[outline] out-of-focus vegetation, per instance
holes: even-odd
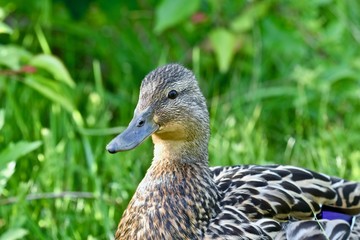
[[[212,138],[209,149],[211,165],[253,164],[279,163],[300,166],[353,180],[360,180],[360,2],[339,0],[312,0],[296,1],[274,0],[256,1],[192,0],[135,1],[65,0],[0,0],[0,239],[111,239],[118,220],[151,161],[152,153],[151,140],[132,151],[112,156],[105,152],[105,144],[129,122],[137,100],[140,82],[146,73],[159,65],[171,62],[179,62],[195,71],[208,102],[212,124]]]

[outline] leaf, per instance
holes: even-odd
[[[0,152],[0,195],[1,195],[6,184],[15,171],[16,161],[21,157],[33,151],[38,148],[43,143],[39,142],[41,141],[29,142],[22,141],[15,144],[11,144],[4,150]]]
[[[0,34],[12,34],[13,31],[9,26],[2,22],[0,22]]]
[[[54,56],[46,54],[41,54],[32,58],[29,63],[31,65],[45,70],[52,74],[55,79],[62,82],[66,83],[69,86],[73,88],[75,85],[75,83],[71,77],[69,73],[63,64],[59,59]]]
[[[283,86],[285,87],[280,86],[282,87],[273,87],[259,88],[245,95],[244,98],[245,100],[250,102],[262,100],[272,98],[279,98],[277,99],[292,97],[296,96],[297,92],[297,91],[296,87],[289,87]]]
[[[234,34],[227,30],[222,28],[220,28],[211,32],[209,38],[210,36],[210,41],[213,48],[214,49],[217,61],[220,72],[224,73],[227,72],[230,66],[233,57],[235,53],[236,41]]]
[[[231,24],[231,29],[237,32],[244,32],[249,30],[253,28],[254,22],[255,19],[249,14],[242,14],[234,20]]]
[[[160,33],[169,28],[183,21],[189,17],[198,9],[200,4],[200,0],[163,0],[156,10],[156,15],[155,26],[154,30],[156,33]]]
[[[0,109],[0,131],[3,127],[5,122],[5,113],[4,109]]]
[[[14,173],[15,172],[16,162],[14,161],[8,162],[5,166],[0,169],[0,195],[4,194],[3,193],[3,191],[7,183],[10,178]]]
[[[341,66],[332,67],[323,72],[321,76],[320,77],[321,80],[328,83],[333,83],[339,80],[348,78],[351,79],[357,79],[358,76],[356,72],[355,72],[349,67],[339,65]]]
[[[236,18],[235,19],[231,24],[231,29],[236,32],[244,32],[249,30],[253,28],[255,21],[266,14],[271,3],[268,1],[258,1],[260,2],[255,2],[252,4]]]
[[[15,45],[5,45],[7,46],[0,45],[0,65],[5,66],[13,70],[17,70],[21,68],[21,64],[23,61],[27,61],[32,55],[23,48]]]
[[[28,234],[28,230],[21,228],[18,228],[14,229],[10,229],[4,233],[0,236],[0,240],[13,240],[22,239]]]
[[[16,161],[19,158],[25,155],[41,146],[41,141],[28,142],[26,141],[21,141],[15,144],[9,144],[7,148],[6,148],[0,152],[0,168],[1,170],[4,166],[4,165],[12,161]]]
[[[50,79],[37,75],[32,75],[34,76],[27,76],[24,80],[25,83],[52,101],[59,104],[60,105],[69,112],[73,114],[74,108],[74,106],[69,97],[65,97],[68,95],[64,88],[59,84],[55,83]]]

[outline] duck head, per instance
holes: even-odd
[[[189,151],[194,152],[200,149],[203,155],[207,155],[207,148],[209,136],[209,116],[206,105],[206,101],[200,90],[195,77],[191,71],[178,64],[169,64],[158,68],[149,73],[142,81],[138,103],[134,112],[134,116],[126,130],[120,134],[109,143],[106,148],[111,153],[129,150],[134,148],[144,141],[147,137],[151,136],[155,145],[155,153],[157,145],[162,152],[167,149],[176,154],[176,148],[181,152]]]

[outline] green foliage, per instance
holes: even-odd
[[[23,239],[28,233],[28,231],[20,228],[21,229],[11,229],[4,233],[0,238],[0,240],[10,240]]]
[[[360,66],[360,2],[334,0],[298,1],[270,0],[262,1],[188,1],[115,1],[86,0],[78,1],[24,0],[0,1],[0,239],[111,239],[118,220],[150,163],[152,155],[152,145],[149,140],[135,150],[113,156],[105,152],[106,143],[124,128],[131,118],[136,103],[141,80],[147,72],[164,63],[178,62],[193,69],[207,98],[211,117],[212,136],[209,149],[211,165],[280,163],[304,167],[353,180],[360,180],[360,80],[359,76]]]
[[[156,23],[154,28],[155,32],[160,33],[164,31],[164,30],[168,28],[176,25],[188,18],[197,10],[200,4],[200,0],[164,0],[159,6],[156,10]]]
[[[75,87],[75,84],[67,70],[60,60],[50,55],[42,54],[41,54],[32,58],[29,62],[30,65],[35,67],[39,69],[42,69],[50,73],[54,78],[55,79],[64,83],[71,87]]]
[[[40,141],[30,143],[26,142],[18,142],[17,144],[13,145],[14,144],[9,144],[7,148],[0,152],[0,195],[4,194],[3,193],[4,187],[5,187],[8,180],[12,175],[14,173],[16,162],[19,158],[40,147],[41,143]]]
[[[225,29],[221,28],[213,30],[210,34],[210,41],[213,47],[215,53],[219,68],[220,72],[225,73],[229,70],[230,64],[235,53],[236,43],[236,37],[230,32]]]

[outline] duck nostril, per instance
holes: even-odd
[[[136,126],[138,127],[142,127],[145,123],[145,120],[141,119],[142,120],[139,120]]]

